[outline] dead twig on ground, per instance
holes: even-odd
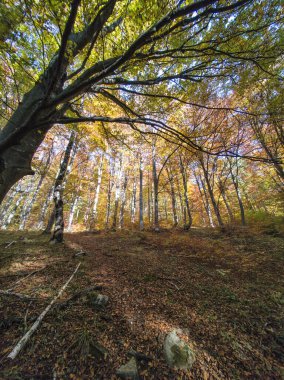
[[[8,291],[9,292],[19,285],[19,283],[20,283],[26,279],[39,272],[47,268],[47,266],[46,266],[42,268],[34,271],[16,281],[10,288],[5,291]]]
[[[16,298],[19,298],[26,301],[36,300],[36,298],[28,296],[23,294],[12,292],[5,290],[0,290],[0,295],[9,296]]]
[[[15,239],[14,241],[9,242],[5,247],[5,249],[11,246],[11,245],[16,243]]]
[[[8,358],[13,359],[15,359],[19,353],[26,344],[32,335],[38,327],[45,316],[59,297],[60,297],[77,272],[81,264],[82,263],[79,263],[72,274],[67,281],[61,288],[58,293],[52,300],[42,313],[39,316],[35,322],[32,326],[27,332],[19,341],[13,349],[8,356]]]

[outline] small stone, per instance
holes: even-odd
[[[135,380],[139,380],[139,376],[136,361],[134,357],[132,357],[126,364],[121,366],[117,371],[116,373],[119,377],[123,378],[127,378]]]
[[[184,369],[189,370],[192,366],[195,360],[195,354],[187,344],[177,334],[183,332],[179,329],[173,329],[166,337],[164,343],[164,352],[165,358],[169,366],[176,369]]]
[[[108,296],[96,293],[97,292],[90,292],[92,293],[88,294],[88,304],[96,309],[103,309],[106,305],[107,304],[109,299]]]

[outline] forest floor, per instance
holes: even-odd
[[[282,238],[256,233],[247,229],[237,229],[227,233],[208,229],[193,229],[188,232],[168,230],[159,233],[129,231],[67,234],[63,245],[49,245],[47,236],[31,233],[0,232],[0,289],[35,297],[35,301],[0,294],[0,379],[117,379],[115,371],[129,360],[127,354],[131,348],[152,358],[147,364],[139,363],[140,379],[280,379],[284,377],[283,345],[284,339],[283,316],[284,295],[283,280],[284,242]],[[49,312],[35,333],[15,360],[8,360],[7,355],[71,275],[80,260],[81,266],[59,302],[91,286],[102,286],[101,293],[110,297],[105,309],[99,310],[95,309],[85,296],[68,303],[67,307],[56,307]],[[196,356],[196,360],[190,372],[170,370],[163,356],[163,342],[165,335],[175,328],[182,328]],[[102,358],[98,357],[93,349],[97,342],[109,352]],[[74,254],[82,250],[87,254],[78,256]]]

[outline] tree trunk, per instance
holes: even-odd
[[[141,154],[140,153],[139,170],[139,227],[140,231],[144,230],[144,226],[143,209],[143,166]]]
[[[230,171],[231,176],[232,180],[236,193],[239,205],[241,218],[241,222],[244,227],[246,225],[245,214],[243,203],[240,195],[239,188],[238,173],[239,169],[238,165],[238,161],[236,158],[236,174],[234,174],[234,171],[232,163],[230,159],[228,159]]]
[[[116,230],[117,224],[118,209],[120,196],[121,188],[122,169],[122,157],[119,158],[117,165],[117,173],[116,180],[115,199],[114,205],[113,220],[111,229],[114,231]]]
[[[62,162],[61,162],[59,170],[56,178],[54,187],[53,192],[53,196],[55,192],[56,187],[56,183],[58,180],[61,181],[60,188],[61,186],[61,192],[63,193],[69,173],[71,172],[72,167],[77,151],[77,146],[75,137],[75,132],[73,131],[72,130],[65,152]],[[49,218],[47,225],[44,231],[44,233],[48,234],[50,233],[55,222],[56,207],[54,203],[54,206]],[[62,180],[60,179],[62,176]],[[55,199],[54,202],[55,204]]]
[[[183,183],[184,192],[183,195],[183,200],[185,205],[186,215],[184,226],[185,231],[186,230],[189,230],[192,224],[192,218],[190,210],[188,197],[187,190],[187,178],[185,168],[181,156],[179,156],[180,169],[181,171]]]
[[[108,229],[109,225],[110,216],[111,206],[111,199],[112,191],[114,184],[113,178],[114,166],[114,161],[112,160],[110,164],[109,176],[108,183],[107,198],[106,217],[105,228]]]
[[[71,232],[72,228],[72,227],[74,216],[76,212],[77,207],[79,198],[79,197],[78,193],[75,197],[74,202],[72,204],[69,215],[67,230],[69,232]]]
[[[150,211],[152,211],[152,193],[151,189],[150,174],[149,169],[148,172],[148,190],[147,188],[148,194],[148,222],[150,227],[152,223],[152,218],[150,217],[154,214]]]
[[[135,223],[136,209],[136,197],[137,187],[136,178],[134,178],[133,189],[131,203],[131,223]]]
[[[236,193],[239,205],[241,218],[241,222],[244,227],[246,225],[245,214],[244,207],[240,194],[239,190],[239,186],[238,181],[234,175],[232,173],[232,179],[233,183]]]
[[[102,153],[100,159],[100,161],[98,169],[98,173],[97,184],[95,192],[94,203],[93,201],[92,215],[90,223],[90,230],[94,230],[96,228],[97,218],[97,211],[99,198],[101,186],[103,169],[104,155],[104,153]]]
[[[209,223],[211,227],[215,227],[214,222],[212,216],[209,200],[207,194],[206,187],[203,180],[200,177],[200,182],[197,174],[195,174],[195,176],[199,191],[202,201],[205,210],[209,220]],[[203,188],[203,192],[202,190]]]
[[[159,224],[159,211],[158,192],[158,183],[159,179],[158,178],[156,164],[155,147],[153,148],[152,167],[153,182],[154,200],[154,231],[159,232],[160,229]]]
[[[203,160],[204,159],[200,160],[201,166],[203,171],[204,177],[206,183],[208,192],[210,197],[217,220],[220,227],[223,227],[224,225],[220,212],[219,207],[216,201],[214,194],[213,189],[211,186],[208,174],[208,172],[206,169]],[[206,186],[204,186],[204,190],[206,187]]]
[[[223,184],[219,180],[219,187],[221,194],[223,200],[227,210],[229,216],[230,222],[233,222],[234,218],[233,213],[231,209],[230,205],[227,198],[225,189]]]
[[[126,200],[126,191],[128,180],[128,176],[126,173],[125,175],[122,190],[121,200],[121,204],[119,220],[119,227],[121,230],[124,226],[124,215]]]
[[[75,141],[75,132],[72,130],[65,152],[63,159],[61,163],[59,173],[56,179],[54,187],[54,197],[53,195],[54,201],[55,210],[54,221],[54,229],[51,241],[57,243],[61,243],[63,240],[64,226],[63,203],[63,184],[66,177],[66,174],[71,154]]]
[[[170,169],[166,168],[166,170],[168,177],[170,185],[171,199],[172,204],[173,220],[173,227],[176,227],[178,224],[178,220],[176,206],[176,201],[174,185],[173,175]]]

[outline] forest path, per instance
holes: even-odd
[[[180,231],[146,232],[128,231],[66,234],[65,245],[47,245],[47,237],[25,233],[26,238],[21,242],[18,235],[4,233],[0,235],[1,252],[0,287],[6,289],[19,278],[37,269],[41,271],[22,281],[15,291],[25,294],[40,297],[42,301],[30,304],[21,300],[3,298],[0,304],[0,312],[6,322],[14,318],[21,320],[6,327],[1,325],[1,357],[22,337],[24,316],[36,317],[43,309],[49,299],[71,274],[78,262],[82,262],[79,272],[67,290],[65,298],[85,288],[96,285],[102,285],[102,293],[110,298],[105,310],[93,310],[85,299],[79,299],[65,309],[51,312],[14,364],[3,362],[0,377],[10,379],[17,375],[29,379],[40,373],[43,379],[52,379],[52,369],[56,370],[58,379],[116,379],[115,371],[127,361],[127,353],[131,348],[153,357],[153,362],[139,368],[141,379],[207,379],[211,378],[232,379],[280,379],[283,336],[281,321],[283,317],[283,262],[284,240],[277,237],[255,234],[246,230],[235,231],[233,236],[210,230],[194,229],[189,232]],[[196,361],[190,373],[183,371],[173,372],[165,363],[162,346],[165,334],[178,326],[183,329],[190,345],[196,353]],[[91,355],[87,356],[82,349],[88,340],[96,340],[110,352],[105,361],[96,361]],[[10,247],[4,248],[8,241],[17,240]],[[87,255],[73,256],[81,250],[85,251]]]

